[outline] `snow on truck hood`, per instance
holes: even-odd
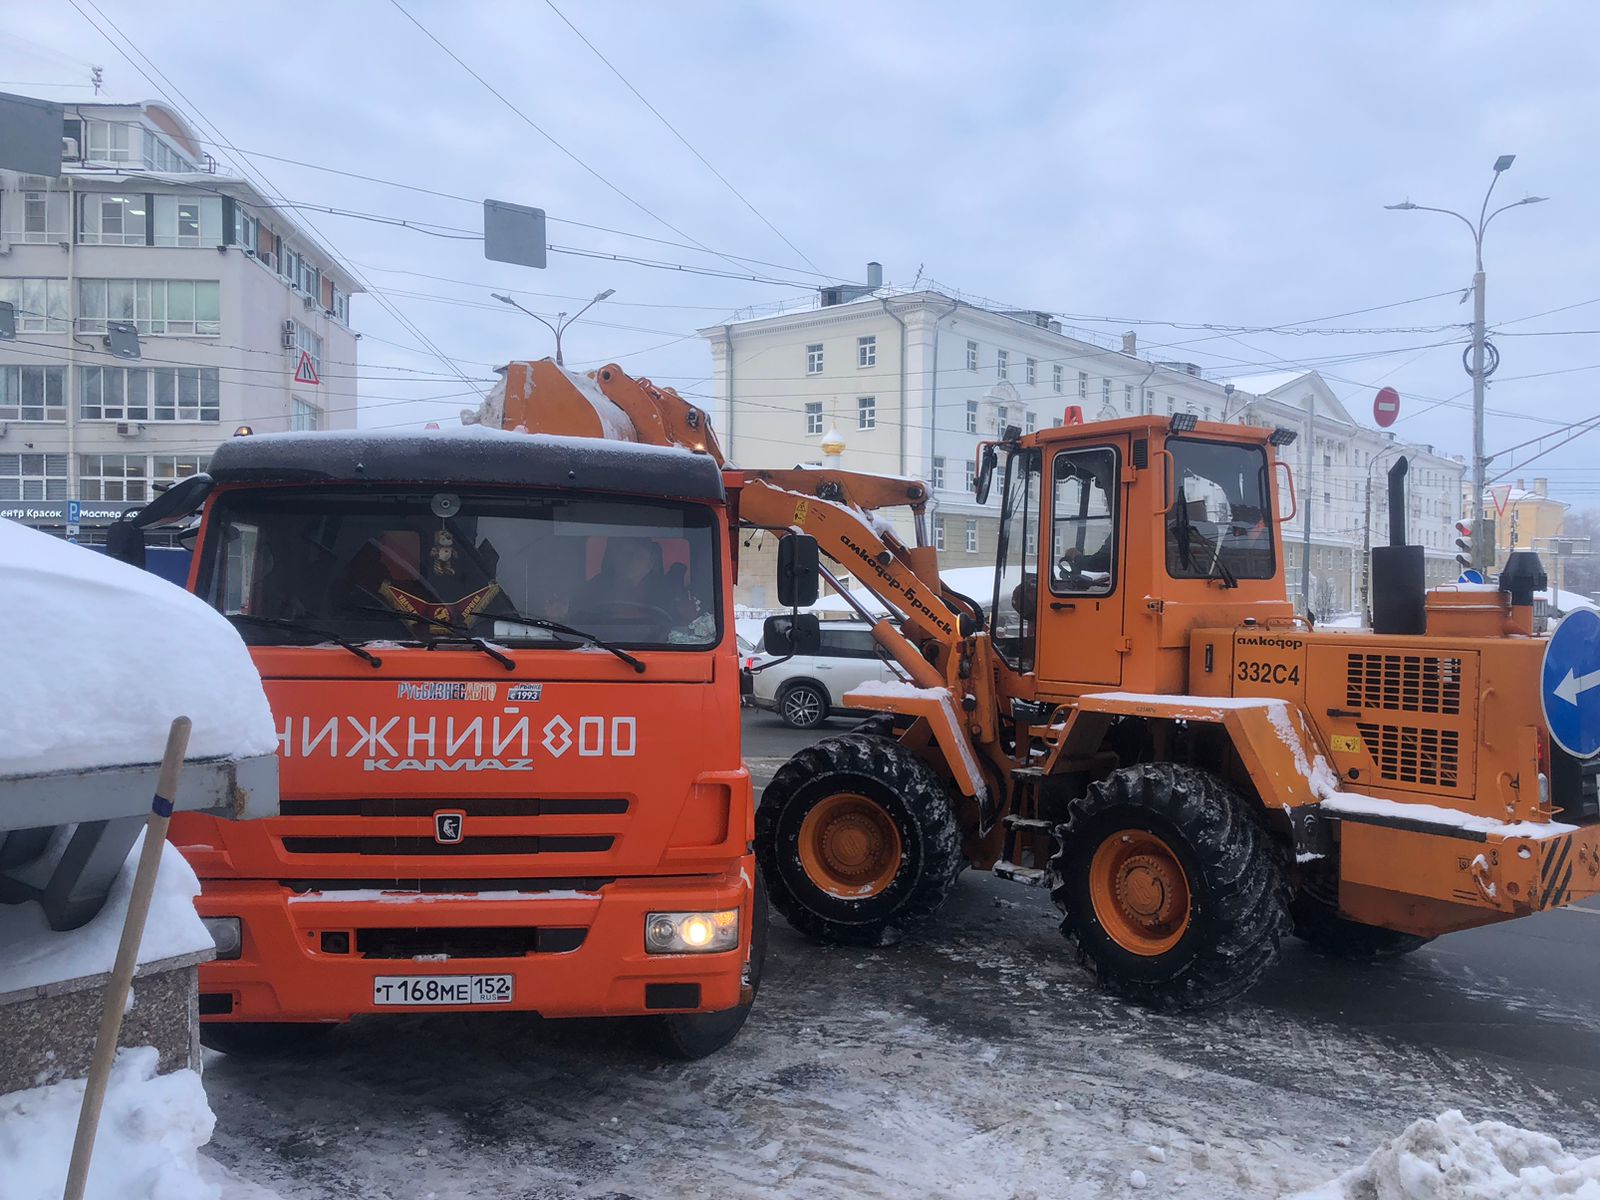
[[[158,762],[173,718],[185,714],[194,722],[187,757],[248,757],[275,753],[277,744],[271,713],[256,669],[240,637],[227,620],[196,597],[154,575],[8,520],[0,520],[0,611],[7,613],[8,627],[0,654],[0,730],[0,776]]]

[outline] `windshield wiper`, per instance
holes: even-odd
[[[433,637],[424,642],[427,649],[443,644],[464,644],[471,645],[493,658],[508,670],[514,670],[516,665],[513,659],[482,638],[472,633],[464,626],[425,615],[376,606],[360,605],[345,605],[344,609],[390,616],[403,622],[418,622],[449,631],[456,636],[447,638]]]
[[[1180,484],[1176,499],[1177,509],[1173,522],[1180,553],[1180,560],[1183,566],[1191,570],[1199,569],[1192,559],[1192,545],[1195,535],[1188,509],[1188,503],[1184,488]],[[1237,580],[1221,557],[1221,544],[1222,533],[1220,527],[1215,544],[1201,534],[1199,540],[1207,545],[1211,552],[1212,562],[1210,570],[1202,577],[1208,579],[1220,579],[1225,589],[1238,588]]]
[[[225,614],[229,620],[300,632],[323,638],[340,646],[368,662],[375,669],[381,667],[382,659],[368,651],[363,646],[327,629],[294,619],[261,616],[242,613]]]
[[[517,612],[509,614],[500,614],[501,618],[509,622],[528,625],[577,638],[586,643],[607,651],[632,667],[638,674],[646,671],[646,664],[627,652],[589,632],[546,618],[528,616]]]
[[[646,671],[646,665],[634,656],[588,632],[547,618],[529,616],[513,610],[509,613],[493,614],[501,620],[543,629],[573,637],[607,651],[626,663],[639,673]],[[446,629],[456,633],[511,667],[512,662],[482,639],[472,634],[463,626],[419,614],[412,614],[385,607],[362,605],[346,605],[347,610],[387,615],[403,622],[415,621]]]

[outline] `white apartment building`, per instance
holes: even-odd
[[[357,340],[349,324],[349,297],[360,288],[326,249],[245,180],[219,175],[201,143],[176,113],[158,103],[67,105],[60,178],[0,172],[0,299],[15,306],[16,340],[0,340],[0,514],[60,533],[68,500],[82,501],[85,541],[125,507],[146,502],[159,485],[203,469],[215,444],[245,424],[258,432],[355,426]],[[108,353],[107,322],[133,322],[142,353],[136,361]]]
[[[1255,393],[1213,380],[1193,364],[1141,357],[1133,333],[1117,338],[1065,327],[1048,312],[992,310],[938,291],[885,288],[878,264],[869,264],[866,284],[822,288],[813,307],[701,329],[713,356],[715,419],[727,458],[743,467],[783,467],[823,461],[823,436],[836,429],[846,445],[840,463],[847,469],[918,477],[931,485],[931,533],[947,567],[992,563],[998,496],[979,506],[971,493],[977,443],[1013,425],[1025,432],[1063,423],[1068,407],[1077,406],[1087,421],[1131,415],[1191,412],[1206,420],[1230,419],[1304,430],[1309,396],[1327,396],[1316,416],[1318,449],[1297,453],[1314,467],[1324,452],[1341,465],[1381,454],[1389,439],[1354,423],[1319,377],[1298,372]],[[1351,495],[1343,479],[1312,511],[1313,574],[1327,592],[1320,612],[1353,608],[1359,599],[1361,523],[1332,502]],[[1430,454],[1428,465],[1413,462],[1413,506],[1421,506],[1413,537],[1440,548],[1436,574],[1449,562],[1451,512],[1433,519],[1438,504],[1459,503],[1460,463]],[[741,570],[740,602],[761,608],[771,601],[771,569],[759,544],[749,568]],[[1298,594],[1300,541],[1298,524],[1284,531],[1290,593]],[[1386,544],[1388,530],[1380,482],[1374,496],[1373,543]],[[909,541],[909,520],[898,521]],[[1289,458],[1298,478],[1303,465]]]

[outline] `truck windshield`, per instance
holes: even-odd
[[[1173,458],[1173,502],[1166,519],[1165,557],[1168,574],[1174,578],[1271,579],[1275,573],[1272,529],[1273,509],[1266,454],[1262,447],[1174,438],[1165,443]]]
[[[260,489],[222,494],[209,522],[201,575],[209,602],[222,612],[317,626],[353,641],[429,641],[446,625],[506,646],[578,647],[583,639],[523,621],[519,617],[560,623],[612,644],[635,648],[695,649],[712,647],[721,639],[715,514],[701,506],[628,498],[387,487],[380,489]],[[314,644],[325,639],[283,624],[241,624],[240,633],[250,644]]]

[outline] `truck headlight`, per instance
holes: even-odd
[[[240,958],[242,949],[242,932],[240,919],[236,917],[201,917],[202,923],[213,939],[216,949],[216,957],[220,960],[231,960]]]
[[[737,947],[739,940],[739,909],[710,912],[668,912],[647,914],[645,926],[645,942],[648,953],[697,953],[726,951]]]

